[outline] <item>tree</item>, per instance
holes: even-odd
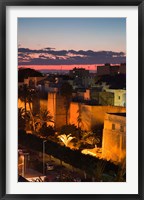
[[[29,87],[25,84],[23,86],[19,88],[18,95],[18,96],[20,99],[20,100],[24,102],[25,116],[25,124],[26,122],[27,105],[27,102],[29,106],[29,110],[30,118],[32,122],[33,131],[35,132],[35,121],[34,116],[32,111],[32,107],[31,104],[33,103],[34,99],[38,94],[39,93],[35,90],[37,89],[33,89]]]
[[[53,119],[52,121],[53,118],[49,111],[45,109],[40,109],[39,115],[38,113],[35,117],[35,124],[37,133],[43,126],[44,130],[47,126],[47,122],[51,122],[54,123]]]
[[[47,124],[47,122],[51,122],[54,123],[53,118],[53,117],[47,109],[40,109],[39,117],[41,121],[42,124]]]
[[[39,71],[29,68],[19,68],[18,73],[18,80],[19,82],[23,82],[25,78],[32,77],[42,77],[43,76],[42,73],[39,72]]]
[[[27,101],[27,93],[28,93],[27,89],[28,91],[27,86],[25,83],[23,86],[19,87],[18,92],[18,99],[19,97],[21,101],[25,103],[24,104],[25,114],[27,111],[27,105],[26,107]],[[26,117],[26,115],[24,116]],[[26,118],[25,119],[26,122]]]
[[[70,104],[72,96],[72,87],[69,83],[65,82],[67,83],[63,83],[60,89],[60,93],[64,98],[64,104],[66,112],[66,126],[68,123],[68,114],[70,106]]]
[[[78,128],[81,128],[82,122],[81,108],[81,104],[79,102],[78,104],[78,112],[77,110],[78,115],[77,120],[78,124]]]
[[[60,134],[67,134],[65,135],[71,134],[73,136],[77,137],[77,131],[78,131],[77,127],[73,124],[68,124],[70,125],[65,125],[61,127]]]
[[[48,126],[45,124],[43,124],[41,128],[39,130],[40,134],[42,134],[42,136],[49,137],[49,136],[53,136],[55,133],[55,131],[53,127],[52,126]]]
[[[22,108],[18,108],[18,129],[20,129],[24,130],[25,128],[25,109],[21,107]]]
[[[72,137],[70,133],[69,135],[64,134],[63,135],[59,135],[58,138],[63,142],[66,147],[68,147],[69,143],[76,137]]]
[[[118,172],[115,179],[116,182],[121,182],[125,181],[125,178],[124,177],[126,173],[126,159],[124,159],[119,166]]]
[[[102,160],[98,161],[96,165],[96,169],[94,169],[93,173],[94,171],[94,177],[97,182],[100,182],[102,180],[102,176],[106,165],[106,161]]]
[[[62,146],[59,144],[48,139],[46,143],[45,144],[45,153],[51,155],[56,158],[61,160],[71,165],[84,171],[91,177],[95,177],[94,172],[96,173],[99,171],[100,174],[103,174],[103,169],[105,172],[110,169],[113,170],[115,174],[116,172],[117,174],[118,166],[113,163],[109,161],[107,161],[88,155],[82,154],[80,150],[70,150],[72,149],[65,147],[67,146]],[[27,134],[23,131],[18,131],[22,134],[19,134],[18,140],[18,144],[26,147],[30,149],[32,148],[34,150],[42,152],[43,150],[43,139],[36,136],[37,135],[31,134]],[[97,164],[100,160],[101,164],[98,164],[98,167],[97,172],[95,172]],[[105,165],[103,164],[104,161]],[[101,180],[101,178],[98,179]]]

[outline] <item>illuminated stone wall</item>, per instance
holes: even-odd
[[[64,98],[60,95],[57,93],[48,93],[48,109],[50,113],[53,117],[54,123],[55,128],[58,130],[64,125],[66,124],[66,110],[64,104]],[[68,122],[69,120],[69,112],[68,114]]]
[[[118,113],[116,114],[105,114],[104,127],[103,132],[102,151],[102,156],[104,159],[111,160],[117,163],[119,163],[125,160],[126,154],[126,116],[121,116],[120,112],[118,115]]]
[[[40,109],[45,110],[49,110],[48,105],[48,100],[46,99],[40,99]]]
[[[25,79],[24,80],[24,84],[30,85],[32,82],[34,86],[36,86],[38,82],[39,81],[40,81],[46,78],[44,77],[29,77]]]
[[[108,113],[124,113],[126,112],[126,108],[125,107],[115,106],[92,106],[92,115],[93,113],[92,122],[92,126],[99,125],[104,123],[105,114]]]
[[[81,118],[81,128],[84,130],[89,130],[91,129],[92,115],[92,107],[84,104],[72,102],[70,106],[70,124],[76,124],[74,125],[78,126],[78,117],[80,114]]]
[[[25,108],[25,103],[19,99],[18,100],[18,108]],[[28,112],[30,110],[29,105],[30,104],[26,103],[26,108]],[[32,104],[31,102],[31,106],[32,108]]]
[[[114,113],[120,112],[121,113],[126,112],[126,108],[125,107],[111,106],[94,106],[82,104],[81,105],[79,110],[79,103],[73,102],[72,101],[70,108],[70,123],[78,126],[78,120],[79,112],[81,113],[82,129],[85,130],[89,131],[94,127],[98,125],[102,125],[104,123],[104,119],[105,113],[113,112]]]
[[[126,108],[125,107],[113,106],[94,106],[82,104],[83,103],[72,102],[70,106],[70,109],[68,115],[68,122],[71,124],[76,124],[74,125],[78,126],[78,120],[79,114],[81,117],[81,128],[84,130],[89,131],[94,127],[98,125],[102,125],[104,123],[104,119],[105,113],[114,112],[126,112]],[[54,124],[53,123],[49,123],[50,125],[54,125],[55,127],[56,129],[60,129],[62,126],[66,124],[66,112],[64,104],[64,98],[57,93],[48,93],[48,100],[40,100],[40,108],[43,109],[47,109],[50,113],[53,118],[54,122]],[[18,100],[18,107],[23,107],[24,109],[24,102]],[[29,106],[27,103],[27,110],[29,110]]]

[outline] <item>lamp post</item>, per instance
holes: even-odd
[[[27,156],[29,156],[29,153],[21,153],[22,165],[22,176],[25,177],[25,173],[27,168]]]
[[[45,175],[45,142],[48,140],[43,140],[43,175]]]

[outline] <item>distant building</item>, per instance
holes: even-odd
[[[46,78],[44,77],[29,77],[24,79],[24,84],[25,84],[31,87],[36,87],[38,84],[38,82]]]
[[[73,77],[74,82],[74,86],[75,85],[79,87],[84,87],[86,88],[90,85],[88,84],[92,84],[93,79],[91,79],[90,75],[89,70],[87,70],[83,68],[74,68],[74,69],[69,71],[69,75],[72,79]]]
[[[102,106],[106,105],[109,105],[114,106],[114,93],[110,92],[108,92],[102,91],[104,92],[99,92],[99,100],[98,98],[99,105],[104,105]]]
[[[107,75],[111,75],[122,74],[126,74],[126,65],[127,64],[123,63],[119,65],[112,65],[108,63],[103,66],[97,66],[97,74],[98,76]]]
[[[90,131],[94,127],[98,125],[103,125],[105,113],[110,112],[126,112],[126,111],[125,107],[111,106],[88,105],[78,102],[71,102],[67,118],[68,118],[68,123],[77,125],[78,127],[78,119],[80,115],[81,117],[81,126],[82,130]],[[66,125],[66,115],[65,102],[63,97],[58,93],[48,93],[48,104],[47,108],[52,116],[53,116],[54,124],[55,128],[58,130],[64,125]]]
[[[110,97],[110,93],[112,93],[114,98],[114,102],[113,100],[114,104],[112,105],[117,106],[121,106],[126,107],[126,90],[118,89],[107,89],[106,91],[109,95]]]
[[[90,90],[88,89],[79,89],[77,92],[73,93],[73,99],[77,101],[90,101]]]
[[[122,74],[126,74],[126,63],[121,63],[121,65],[119,67],[119,73]]]
[[[87,70],[84,68],[76,68],[75,66],[75,68],[69,71],[69,75],[72,77],[77,77],[82,78],[80,77],[85,77],[89,76],[89,70]]]
[[[117,163],[120,163],[124,161],[126,156],[126,113],[107,113],[105,114],[104,123],[103,135],[102,146],[102,157],[107,160],[110,160]]]
[[[102,85],[102,88],[95,88],[91,89],[91,91],[90,96],[92,100],[96,100],[98,105],[107,106],[105,105],[118,106],[126,107],[126,90],[122,89],[108,89],[108,87],[103,87]]]
[[[88,76],[82,78],[82,85],[86,88],[95,87],[95,78],[93,75],[92,77],[90,73]]]

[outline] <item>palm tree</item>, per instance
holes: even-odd
[[[25,123],[26,121],[27,106],[27,102],[29,106],[29,111],[30,117],[32,121],[33,132],[34,131],[35,133],[35,122],[32,110],[32,106],[31,105],[33,102],[34,96],[35,98],[37,94],[36,90],[31,88],[26,85],[28,84],[24,84],[21,88],[20,86],[18,93],[18,98],[19,96],[20,100],[24,102],[25,116]]]
[[[120,165],[118,171],[117,175],[115,179],[116,182],[123,182],[124,180],[124,176],[126,173],[126,159],[124,159]]]
[[[51,122],[54,123],[53,119],[52,121],[53,118],[50,113],[50,112],[45,109],[41,109],[38,115],[35,116],[35,125],[38,125],[39,123],[39,129],[43,127],[47,127],[47,122]]]
[[[94,167],[92,171],[93,177],[93,178],[96,182],[100,182],[102,180],[102,176],[106,165],[106,161],[102,160],[98,161],[97,160],[96,167]]]
[[[77,120],[78,124],[78,128],[81,128],[82,122],[81,108],[81,104],[79,102],[78,104],[78,112],[77,110],[78,115]]]
[[[27,101],[27,97],[28,89],[26,88],[28,88],[26,84],[24,84],[24,85],[18,88],[18,99],[19,97],[21,101],[25,103],[24,104],[25,114],[27,111],[27,105],[26,107]],[[25,121],[26,119],[26,114],[25,116]]]
[[[19,108],[18,109],[18,129],[23,129],[24,131],[25,127],[25,109],[21,107]]]
[[[70,133],[69,135],[64,134],[63,135],[59,135],[58,138],[63,142],[66,147],[68,146],[68,144],[76,137],[72,137]]]
[[[46,124],[44,123],[50,122],[54,123],[53,119],[52,121],[53,118],[49,111],[45,109],[41,109],[39,114],[39,118],[40,118],[42,124]]]

